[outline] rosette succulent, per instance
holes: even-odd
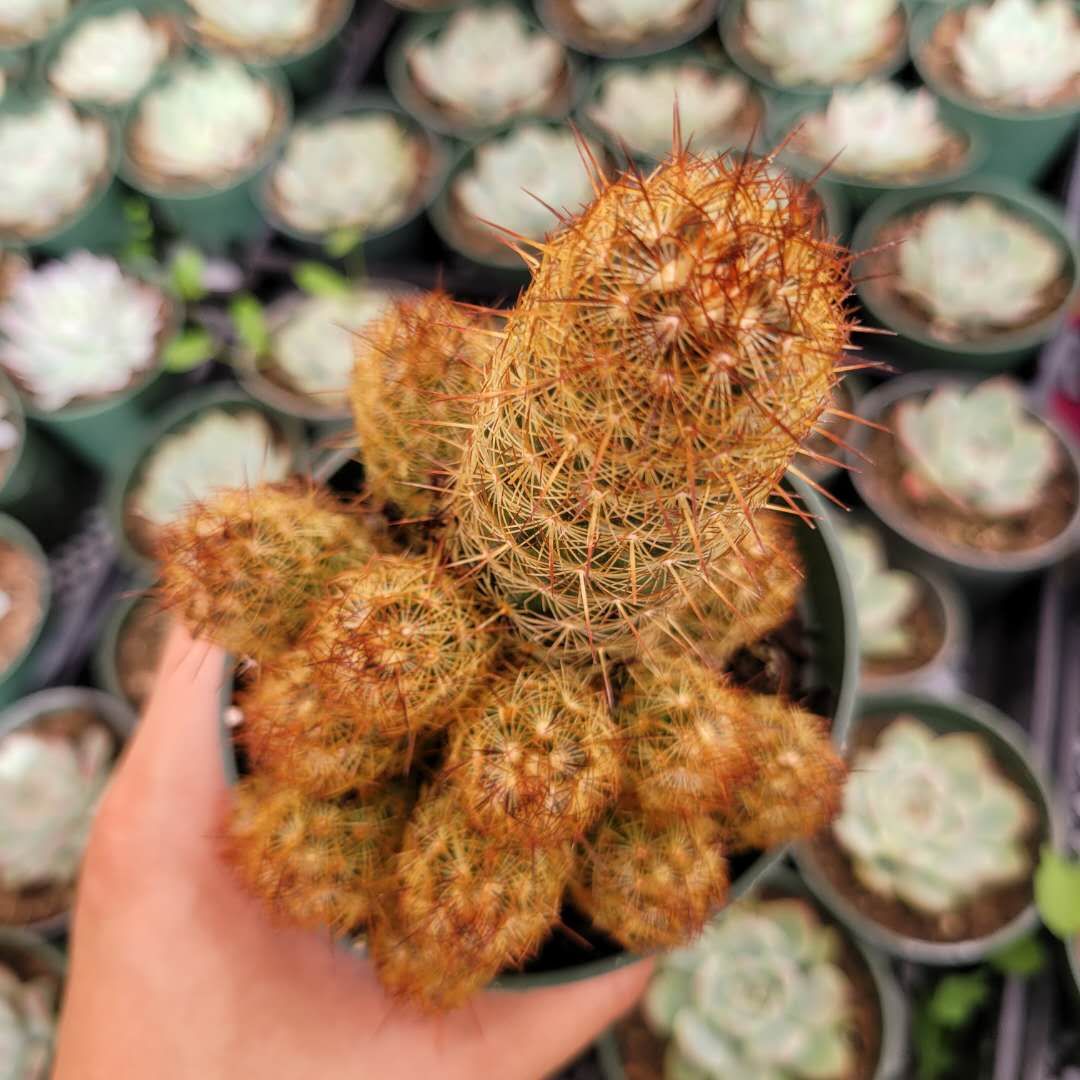
[[[81,116],[67,101],[46,96],[26,111],[11,111],[0,116],[0,160],[12,164],[0,171],[0,229],[27,238],[48,232],[78,212],[89,200],[109,169],[109,134],[104,122],[99,118]]]
[[[209,183],[232,177],[250,167],[265,146],[274,129],[277,110],[276,98],[269,84],[233,60],[218,58],[204,61],[190,60],[179,64],[162,84],[148,92],[139,104],[128,132],[128,153],[139,170],[173,184],[192,182]]]
[[[71,737],[17,730],[0,740],[0,847],[0,883],[5,889],[18,890],[36,886],[69,884],[76,877],[96,807],[108,777],[113,748],[112,738],[104,728],[94,725]]]
[[[68,14],[73,0],[5,0],[0,12],[0,46],[7,47],[29,44],[40,40]]]
[[[983,737],[969,732],[936,735],[915,717],[901,716],[888,725],[873,748],[858,753],[845,789],[843,811],[832,827],[838,842],[851,859],[854,872],[863,886],[879,896],[900,901],[919,911],[935,916],[955,912],[985,889],[1020,881],[1032,870],[1025,840],[1036,821],[1034,806],[1018,788],[1000,775]]]
[[[357,227],[366,231],[383,231],[406,216],[421,177],[423,146],[419,136],[405,127],[393,114],[377,112],[342,116],[296,128],[289,137],[282,160],[274,169],[271,188],[278,213],[293,227],[315,234],[345,227]]]
[[[678,25],[697,4],[699,0],[571,0],[572,7],[583,23],[596,32],[614,41],[627,42],[637,41],[654,32],[665,32]]]
[[[181,430],[164,437],[152,450],[129,502],[130,510],[156,527],[164,526],[180,517],[191,504],[202,501],[218,488],[249,487],[282,480],[291,472],[291,455],[266,418],[254,408],[230,413],[221,407],[204,412]]]
[[[458,177],[452,190],[466,213],[531,239],[540,239],[558,223],[551,210],[577,210],[592,197],[593,189],[580,147],[572,132],[525,124],[504,137],[490,141],[476,149],[472,166]]]
[[[923,308],[937,327],[951,334],[985,333],[994,328],[1017,326],[1034,316],[1045,303],[1046,292],[1062,275],[1067,257],[1062,245],[1047,233],[988,197],[974,196],[963,201],[945,200],[932,205],[914,222],[898,251],[899,273],[894,283],[897,290]]]
[[[145,87],[170,50],[170,37],[164,24],[151,22],[133,7],[111,13],[87,18],[64,41],[48,71],[49,80],[57,91],[67,98],[115,106],[126,105]]]
[[[406,57],[411,75],[420,89],[438,105],[463,116],[470,124],[491,125],[540,110],[549,100],[566,64],[566,55],[561,45],[542,31],[534,29],[514,7],[497,5],[463,10],[454,14],[436,37],[417,41],[408,48]]]
[[[1054,434],[1027,411],[1021,390],[1009,379],[997,378],[983,382],[966,393],[959,387],[943,386],[923,400],[909,399],[898,404],[894,416],[895,432],[906,469],[902,479],[905,491],[918,502],[941,501],[965,513],[991,518],[1001,518],[1027,513],[1039,503],[1045,486],[1058,465],[1060,451]]]
[[[991,4],[973,6],[962,11],[962,26],[953,46],[953,54],[964,84],[977,98],[1007,106],[1030,108],[1040,108],[1065,91],[1067,97],[1075,97],[1080,88],[1075,82],[1080,74],[1080,17],[1069,0],[996,0]]]
[[[0,304],[0,363],[19,382],[40,409],[51,412],[79,399],[99,399],[125,388],[155,363],[166,318],[163,297],[157,289],[125,274],[113,259],[78,252],[19,278],[7,299]]]
[[[787,86],[808,83],[823,85],[854,81],[869,73],[892,43],[896,34],[895,20],[900,16],[898,0],[792,0],[745,0],[745,45],[753,57],[768,68],[776,81]]]
[[[845,1080],[855,1063],[852,1033],[853,986],[839,966],[840,940],[833,928],[823,925],[810,905],[800,899],[786,898],[737,904],[711,923],[692,946],[678,949],[662,959],[644,998],[644,1011],[651,1028],[670,1039],[665,1064],[667,1080]]]
[[[589,118],[612,137],[625,143],[629,149],[648,157],[659,159],[671,151],[674,109],[677,101],[682,135],[698,153],[718,152],[738,141],[745,141],[744,129],[747,111],[754,106],[753,93],[747,80],[737,74],[716,72],[694,63],[670,64],[661,63],[645,68],[628,68],[617,71],[602,82],[597,100],[587,108]]]
[[[48,1080],[56,1032],[57,980],[48,976],[40,976],[24,981],[10,968],[0,965],[0,1067],[6,1080]]]
[[[854,589],[861,655],[869,659],[891,659],[909,654],[913,644],[910,632],[903,622],[918,603],[920,588],[918,579],[909,572],[888,569],[883,545],[874,529],[864,526],[840,528],[840,534],[845,562]]]
[[[205,37],[241,49],[272,55],[291,51],[297,44],[317,34],[326,4],[320,0],[188,0],[189,7],[194,10],[193,28]]]

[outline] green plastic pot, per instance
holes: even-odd
[[[867,251],[873,248],[882,229],[895,218],[915,212],[932,203],[947,200],[963,200],[975,195],[987,196],[1057,241],[1065,253],[1065,273],[1071,282],[1067,294],[1053,312],[1029,326],[1001,332],[979,341],[945,342],[931,335],[926,322],[892,297],[877,290],[873,281],[866,280],[865,261],[856,261],[854,272],[858,297],[874,323],[898,335],[879,339],[880,352],[899,366],[910,370],[941,368],[980,372],[1005,371],[1019,366],[1032,357],[1039,347],[1053,336],[1071,308],[1080,288],[1080,251],[1057,204],[1030,189],[1006,179],[977,177],[933,192],[899,192],[882,197],[867,210],[856,227],[851,246],[854,251]]]
[[[135,728],[136,716],[125,702],[99,690],[82,686],[63,686],[39,691],[8,705],[0,714],[0,738],[58,712],[74,709],[90,711],[111,731],[116,741],[114,761]],[[22,929],[50,937],[60,936],[68,931],[69,912],[61,912],[56,915],[27,924]]]
[[[449,163],[449,152],[444,141],[427,130],[382,93],[361,93],[345,98],[332,98],[298,118],[294,131],[343,116],[370,113],[388,113],[426,143],[429,166],[412,209],[394,225],[365,234],[358,247],[366,259],[387,259],[408,251],[415,246],[423,231],[424,213],[443,185]],[[310,255],[328,259],[327,243],[334,230],[321,233],[296,228],[281,215],[274,204],[272,189],[275,170],[287,151],[288,141],[281,145],[273,163],[268,167],[254,191],[262,215],[274,230],[286,236]]]
[[[936,733],[971,732],[984,738],[1002,769],[1032,801],[1040,816],[1042,833],[1047,842],[1056,843],[1060,835],[1050,790],[1040,771],[1032,761],[1027,736],[1013,721],[985,702],[958,693],[947,698],[914,691],[898,691],[890,694],[872,695],[861,700],[854,730],[866,719],[877,716],[911,714]],[[933,942],[906,936],[864,914],[852,899],[838,890],[821,869],[810,845],[798,844],[793,852],[802,877],[821,903],[855,934],[878,949],[903,960],[933,966],[975,965],[1031,933],[1040,923],[1034,899],[1008,923],[981,938],[952,942]]]
[[[925,63],[923,57],[926,45],[940,20],[950,8],[970,6],[970,3],[950,4],[927,4],[915,13],[910,29],[910,53],[919,75],[938,97],[943,119],[958,125],[963,124],[976,131],[987,148],[987,154],[976,171],[981,175],[1007,177],[1022,181],[1038,180],[1074,134],[1080,117],[1080,102],[1042,110],[998,108],[981,103],[960,86],[942,81]]]
[[[862,961],[870,976],[876,993],[880,1023],[881,1045],[876,1063],[869,1080],[899,1080],[907,1064],[909,1035],[909,1011],[906,998],[886,959],[841,925],[839,929]],[[778,866],[759,882],[755,890],[766,889],[782,897],[793,897],[810,902],[827,925],[836,921],[822,906],[798,876],[785,866]],[[628,1080],[615,1031],[609,1028],[597,1041],[596,1048],[604,1080]],[[751,1077],[732,1077],[731,1080],[755,1080]]]
[[[30,555],[41,572],[40,614],[37,624],[20,652],[0,674],[0,708],[39,688],[38,664],[42,650],[46,645],[55,622],[55,613],[52,601],[52,581],[50,568],[44,552],[35,538],[20,522],[5,514],[0,514],[0,539]]]
[[[875,471],[853,455],[848,456],[852,479],[862,501],[892,535],[899,547],[913,553],[921,562],[960,585],[973,603],[985,605],[1029,576],[1044,570],[1061,560],[1080,545],[1080,504],[1074,511],[1069,523],[1056,538],[1040,546],[1016,552],[984,553],[949,543],[905,514],[904,510],[874,483]],[[869,421],[882,422],[896,403],[909,397],[921,397],[944,385],[971,386],[975,380],[955,376],[926,374],[905,376],[882,384],[861,399],[858,413]],[[1080,450],[1052,421],[1040,416],[1040,420],[1056,435],[1080,483]],[[852,449],[866,453],[871,430],[859,424],[852,432]]]
[[[61,986],[67,975],[67,963],[65,954],[36,934],[15,928],[0,928],[0,965],[12,971],[23,981],[42,976],[53,976]]]
[[[106,617],[91,659],[93,682],[103,691],[125,702],[135,711],[135,704],[124,691],[119,675],[117,663],[117,651],[121,634],[129,617],[140,603],[153,601],[148,597],[154,582],[146,577],[116,596]]]
[[[269,138],[259,154],[248,167],[231,178],[226,187],[202,184],[177,185],[157,182],[143,175],[124,152],[119,173],[126,183],[147,197],[163,219],[183,236],[207,251],[220,252],[232,245],[249,240],[261,233],[265,226],[255,201],[254,193],[262,175],[287,135],[291,121],[292,99],[286,82],[276,68],[249,69],[272,89],[280,109],[279,130]],[[127,115],[124,136],[125,146],[145,97],[167,82],[175,65],[169,65],[158,75],[136,100]]]

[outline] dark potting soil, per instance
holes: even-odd
[[[901,901],[880,896],[863,886],[855,875],[850,857],[837,841],[831,828],[809,842],[809,849],[817,865],[834,887],[865,916],[906,937],[922,941],[946,943],[978,939],[993,933],[1021,913],[1033,900],[1033,880],[1030,874],[1017,883],[988,888],[958,910],[944,915],[932,915],[920,912]],[[897,717],[890,715],[869,718],[861,722],[851,741],[852,758],[858,751],[873,747],[881,734]],[[1037,866],[1040,846],[1046,839],[1045,824],[1031,830],[1025,844],[1031,867]],[[999,776],[1022,789],[1019,778],[995,758],[995,769]]]
[[[6,595],[11,604],[8,611],[0,617],[0,676],[4,673],[23,651],[38,627],[42,614],[43,570],[29,553],[7,542],[0,542],[0,594]]]
[[[956,546],[986,553],[1024,551],[1054,540],[1068,525],[1080,499],[1080,482],[1071,460],[1062,447],[1058,467],[1047,482],[1038,503],[1031,511],[1008,518],[991,518],[965,513],[946,500],[923,503],[917,502],[908,494],[903,483],[905,467],[899,443],[890,432],[874,430],[871,434],[867,453],[874,466],[864,470],[864,481],[877,497],[889,502],[929,534]],[[885,426],[895,430],[896,405],[885,420]]]
[[[139,600],[130,610],[121,627],[117,639],[114,659],[118,680],[123,694],[137,711],[141,711],[152,687],[158,664],[164,645],[169,622],[168,614],[161,609],[151,596]]]
[[[888,676],[916,671],[935,659],[944,645],[946,633],[946,617],[941,604],[933,590],[924,582],[920,581],[920,594],[917,604],[902,619],[901,624],[912,643],[912,650],[903,656],[884,658],[863,657],[861,664],[864,672],[877,676]]]

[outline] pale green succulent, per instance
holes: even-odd
[[[807,902],[794,898],[737,904],[718,917],[689,948],[677,949],[662,959],[644,998],[644,1011],[651,1028],[670,1039],[665,1065],[665,1080],[845,1080],[855,1062],[852,1035],[853,988],[838,964],[840,941],[833,929],[823,925]]]
[[[303,231],[320,233],[346,227],[373,232],[384,230],[404,218],[415,198],[421,175],[422,147],[419,137],[407,129],[393,114],[376,112],[340,116],[329,120],[299,126],[290,134],[283,157],[273,172],[272,189],[277,211],[292,226]]]
[[[100,725],[90,726],[75,737],[41,734],[28,730],[14,731],[0,740],[0,884],[11,891],[37,886],[69,883],[76,878],[99,798],[108,778],[113,749],[113,738]]]
[[[0,47],[18,46],[39,41],[68,14],[73,0],[4,0],[0,10]]]
[[[0,306],[0,363],[24,387],[40,410],[54,411],[77,399],[99,399],[124,389],[155,363],[166,316],[164,300],[158,289],[124,273],[113,259],[80,251],[21,276]]]
[[[527,238],[540,239],[558,223],[552,211],[575,211],[594,197],[593,187],[574,133],[532,125],[522,125],[503,137],[489,141],[476,149],[472,166],[459,175],[453,186],[453,191],[465,212]]]
[[[939,500],[967,512],[996,519],[1026,513],[1039,503],[1046,484],[1059,464],[1060,449],[1053,433],[1026,409],[1022,392],[1012,380],[1001,377],[985,381],[967,392],[955,386],[943,386],[924,399],[910,398],[897,405],[894,417],[895,432],[906,470],[903,480],[905,491],[918,501]]]
[[[884,179],[926,170],[957,137],[939,119],[936,100],[925,88],[908,91],[891,82],[869,82],[857,88],[835,90],[825,111],[805,117],[796,136],[797,146],[821,163],[830,163],[833,172]]]
[[[881,54],[889,45],[894,32],[893,22],[899,11],[899,0],[745,0],[746,46],[755,59],[769,68],[776,81],[785,85],[808,83],[824,85],[853,81],[867,74]]]
[[[518,11],[511,6],[498,5],[457,11],[436,37],[415,42],[407,51],[407,60],[412,77],[425,94],[441,106],[460,114],[474,124],[492,125],[540,110],[549,100],[567,61],[563,47],[546,33],[533,29]]]
[[[1000,776],[983,736],[963,731],[938,736],[913,716],[901,716],[888,725],[873,748],[857,753],[845,788],[842,812],[832,826],[838,842],[850,858],[854,872],[863,887],[884,898],[898,900],[921,912],[940,916],[958,910],[985,889],[1023,880],[1032,870],[1025,840],[1038,819],[1032,803],[1015,785]]]
[[[11,111],[0,116],[0,161],[8,163],[0,172],[0,230],[29,238],[55,228],[82,208],[102,181],[109,166],[109,133],[101,118],[80,116],[69,103],[58,98],[46,97],[27,111]]]
[[[129,502],[130,510],[156,527],[164,526],[180,517],[191,504],[204,500],[217,489],[254,486],[284,480],[291,471],[291,455],[266,418],[253,408],[231,412],[215,407],[203,413],[181,430],[164,437],[151,451]]]
[[[963,201],[945,200],[935,203],[916,220],[898,250],[899,271],[894,287],[924,308],[943,332],[968,333],[1018,325],[1036,313],[1045,302],[1045,292],[1063,273],[1066,257],[1063,245],[1047,233],[988,197],[974,196]]]
[[[854,589],[861,655],[869,659],[890,659],[909,655],[913,646],[912,635],[903,622],[917,605],[920,597],[920,585],[918,579],[908,572],[889,569],[881,539],[872,527],[841,527],[839,531],[845,563]]]
[[[391,294],[375,288],[365,287],[340,295],[322,295],[303,298],[291,310],[287,319],[274,333],[272,344],[274,366],[295,390],[329,408],[345,407],[347,400],[347,391],[354,362],[356,335],[375,319],[385,312],[392,300]]]
[[[50,82],[59,93],[72,100],[94,102],[114,106],[128,104],[147,85],[170,50],[170,37],[164,25],[149,21],[135,7],[85,19],[65,40],[48,72]]]
[[[582,22],[595,31],[614,41],[625,42],[637,41],[656,31],[664,32],[677,25],[697,4],[699,0],[571,0],[571,5]]]
[[[1068,86],[1080,73],[1080,18],[1069,0],[997,0],[990,4],[972,6],[962,12],[963,25],[954,45],[954,57],[964,83],[973,94],[984,100],[1009,106],[1038,108],[1046,104]]]
[[[194,29],[210,38],[239,48],[254,50],[267,54],[287,52],[297,43],[312,37],[318,29],[325,6],[322,0],[218,0],[187,0],[195,15]]]
[[[161,85],[149,91],[139,104],[129,135],[129,152],[140,167],[173,182],[197,181],[206,183],[234,175],[250,167],[266,145],[275,126],[276,100],[269,84],[233,60],[218,58],[205,61],[191,60],[179,64]]]
[[[739,134],[741,124],[752,105],[752,91],[747,80],[736,74],[715,72],[694,63],[658,63],[645,68],[629,68],[618,70],[602,82],[597,100],[587,108],[592,121],[633,151],[650,158],[659,159],[672,150],[674,109],[677,101],[682,136],[697,153],[721,152],[737,140],[745,141],[745,134]]]
[[[48,976],[35,977],[24,982],[10,968],[0,965],[0,1076],[7,1080],[48,1080],[56,1034],[56,1021],[58,988],[56,979]]]

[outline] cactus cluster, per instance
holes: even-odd
[[[817,832],[836,812],[844,769],[822,721],[788,699],[738,688],[723,667],[732,650],[790,618],[802,578],[792,536],[764,506],[771,495],[797,510],[780,481],[827,405],[846,338],[846,256],[820,238],[797,187],[762,162],[677,154],[649,176],[594,177],[596,200],[529,252],[534,279],[514,308],[500,315],[455,304],[441,292],[400,299],[359,337],[350,397],[371,501],[384,512],[390,531],[362,542],[364,506],[314,507],[320,497],[296,487],[221,494],[168,529],[161,547],[167,596],[201,634],[256,657],[237,699],[246,770],[226,833],[228,859],[277,919],[363,937],[384,987],[427,1008],[453,1008],[503,969],[527,962],[551,932],[567,899],[629,949],[684,944],[726,900],[729,858]],[[690,639],[699,645],[672,659],[667,645]]]

